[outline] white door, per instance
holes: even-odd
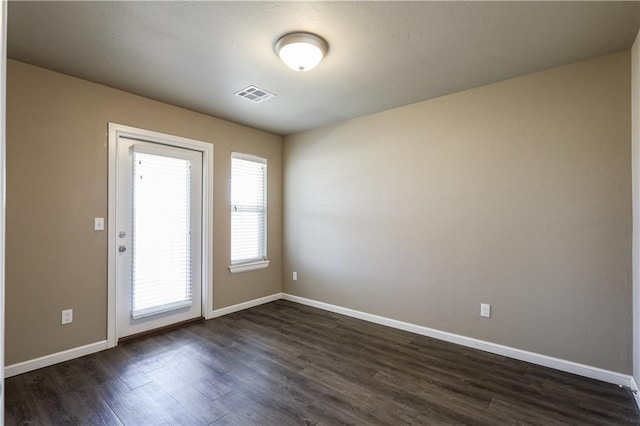
[[[202,272],[202,152],[132,139],[119,135],[117,142],[117,171],[116,252],[117,338],[124,337],[202,316],[201,292]]]

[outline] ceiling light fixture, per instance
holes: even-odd
[[[328,47],[327,43],[321,38],[315,34],[303,32],[294,32],[286,34],[278,39],[275,44],[275,51],[284,63],[293,70],[300,71],[309,71],[319,64],[327,53]]]

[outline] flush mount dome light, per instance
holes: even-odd
[[[328,47],[327,43],[321,38],[314,34],[303,32],[293,32],[280,37],[275,44],[275,51],[284,63],[293,70],[300,71],[308,71],[312,69],[320,63],[327,51]]]

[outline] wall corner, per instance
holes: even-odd
[[[632,153],[632,205],[633,211],[632,218],[633,222],[632,243],[632,298],[633,310],[632,341],[633,377],[636,383],[640,383],[640,31],[631,49],[631,85]]]

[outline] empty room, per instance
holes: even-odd
[[[0,158],[1,224],[0,360],[2,381],[0,418],[7,425],[509,425],[640,424],[640,2],[459,2],[11,1],[2,3]]]

